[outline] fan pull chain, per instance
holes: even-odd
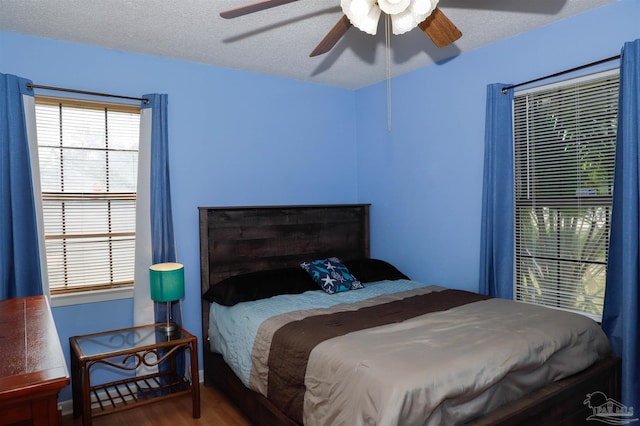
[[[392,128],[392,110],[391,87],[391,52],[390,43],[391,39],[390,26],[390,15],[385,13],[385,23],[386,65],[386,79],[387,101],[388,129],[389,133]]]

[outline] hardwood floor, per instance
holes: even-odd
[[[247,418],[243,416],[231,402],[214,387],[201,385],[201,417],[197,419],[192,419],[192,410],[191,399],[189,395],[175,398],[100,417],[94,418],[92,422],[93,426],[175,426],[190,425],[213,426],[252,426]],[[72,415],[63,416],[63,426],[82,426],[81,418],[73,419]]]

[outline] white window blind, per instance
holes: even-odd
[[[515,284],[514,293],[517,300],[584,313],[598,320],[602,314],[605,286],[612,198],[618,99],[619,75],[615,70],[515,93],[514,98],[515,254]]]
[[[36,97],[36,121],[39,152],[47,262],[49,284],[52,294],[132,286],[134,273],[135,217],[140,108],[136,106],[55,98]]]

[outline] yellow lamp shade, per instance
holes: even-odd
[[[150,295],[151,299],[157,302],[169,302],[178,300],[184,298],[185,293],[184,284],[184,268],[183,264],[170,262],[171,263],[161,263],[152,265],[149,269],[150,273]]]

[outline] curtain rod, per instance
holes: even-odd
[[[141,98],[110,94],[97,92],[85,91],[81,90],[64,88],[49,86],[40,85],[29,83],[25,85],[29,89],[40,89],[58,91],[89,95],[107,97],[140,101],[148,105],[149,99],[145,98]]]
[[[616,60],[621,58],[621,54],[607,58],[603,59],[559,72],[549,75],[531,80],[509,86],[504,86],[501,90],[503,94],[506,94],[508,90],[516,88],[525,85],[547,79],[556,77],[573,72],[612,61]]]

